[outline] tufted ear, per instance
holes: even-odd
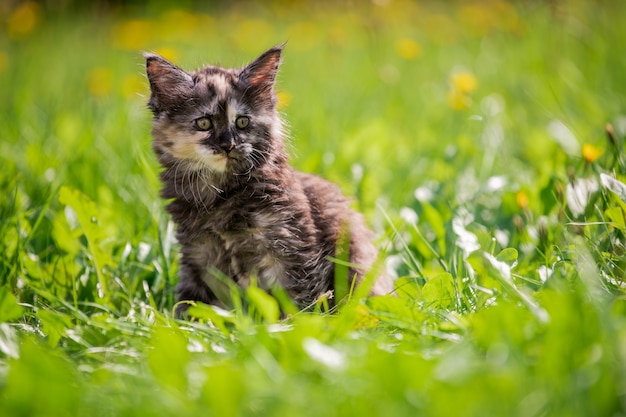
[[[148,105],[155,115],[175,105],[179,102],[187,97],[194,84],[192,77],[189,74],[160,56],[155,54],[147,53],[142,54],[146,60],[146,71],[149,82],[150,82],[151,94]]]
[[[274,85],[281,60],[281,54],[285,44],[283,44],[272,48],[261,55],[254,62],[243,68],[239,76],[240,80],[247,86],[260,92],[271,92]]]

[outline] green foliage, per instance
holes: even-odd
[[[0,312],[0,414],[10,416],[352,415],[517,416],[616,416],[626,414],[626,179],[623,53],[625,6],[620,2],[490,2],[259,3],[203,6],[188,1],[172,6],[162,2],[84,5],[79,2],[16,2],[0,7]],[[339,183],[376,230],[389,274],[397,276],[395,296],[365,297],[376,275],[371,273],[359,287],[338,286],[332,315],[323,308],[329,299],[322,297],[314,312],[298,312],[282,289],[265,292],[253,283],[243,290],[224,279],[216,289],[226,309],[194,303],[187,309],[193,320],[180,322],[172,317],[178,261],[173,227],[158,196],[158,166],[150,151],[148,93],[140,50],[154,50],[188,68],[211,62],[235,66],[288,39],[279,80],[279,104],[290,125],[294,166]],[[348,270],[345,238],[336,249],[337,283]]]

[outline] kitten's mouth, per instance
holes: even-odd
[[[221,159],[225,159],[227,161],[238,161],[239,159],[239,154],[234,151],[226,151],[221,154],[220,155]]]
[[[209,153],[205,153],[202,158],[205,165],[210,169],[217,172],[224,172],[236,169],[235,167],[239,165],[242,160],[243,156],[242,154],[234,149],[229,150],[225,149],[214,149]]]

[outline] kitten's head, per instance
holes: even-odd
[[[145,54],[147,75],[150,83],[151,95],[148,104],[154,115],[153,122],[154,148],[162,163],[169,165],[186,164],[186,169],[207,170],[217,173],[246,173],[269,161],[275,152],[282,153],[281,122],[276,111],[276,97],[274,86],[282,50],[280,46],[268,50],[253,62],[241,69],[225,69],[220,67],[208,66],[189,73],[155,54]]]

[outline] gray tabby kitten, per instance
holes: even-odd
[[[177,287],[177,301],[190,300],[219,305],[223,285],[216,276],[222,274],[243,286],[249,285],[251,277],[257,277],[259,287],[268,290],[278,285],[283,287],[299,308],[306,308],[334,287],[334,263],[327,258],[335,256],[338,238],[347,224],[350,235],[349,248],[349,277],[358,283],[377,257],[377,251],[371,242],[372,234],[366,227],[361,216],[349,208],[349,202],[334,185],[318,177],[296,171],[288,163],[283,141],[283,126],[276,109],[277,100],[274,87],[282,50],[281,46],[269,50],[243,69],[228,69],[210,66],[188,73],[156,54],[145,54],[147,74],[152,89],[148,105],[153,113],[153,148],[162,166],[162,197],[171,201],[167,208],[177,226],[177,238],[181,246],[180,281]],[[392,290],[392,282],[382,275],[372,287],[372,295],[386,294]],[[182,302],[176,310],[179,317],[186,311],[187,304]]]

